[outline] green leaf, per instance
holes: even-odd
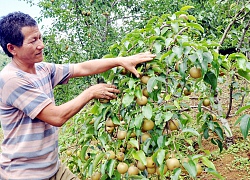
[[[157,81],[156,77],[151,77],[148,81],[147,85],[147,89],[150,94],[157,83]]]
[[[240,129],[242,134],[245,140],[247,138],[250,127],[250,115],[246,114],[245,114],[243,115],[238,119],[236,123],[240,122]]]
[[[161,77],[156,77],[156,80],[163,83],[166,83],[166,79],[160,76]]]
[[[207,168],[207,170],[206,171],[211,174],[222,180],[224,180],[224,178],[215,170],[211,168]]]
[[[142,107],[142,113],[147,119],[151,119],[153,112],[152,108],[148,103],[147,105]]]
[[[214,130],[221,140],[224,140],[223,130],[219,127],[215,127],[215,129]]]
[[[250,80],[250,73],[241,69],[238,69],[238,74],[244,78],[248,80]]]
[[[95,120],[94,122],[95,134],[97,134],[98,126],[99,124],[100,126],[100,122],[102,118],[102,114],[100,114]]]
[[[157,54],[161,52],[162,44],[157,41],[154,43],[154,45],[156,52],[155,53]]]
[[[182,47],[174,46],[172,49],[172,51],[176,54],[178,59],[182,57],[183,53],[183,48]]]
[[[165,150],[163,149],[159,149],[157,152],[157,161],[159,165],[162,165],[165,158]]]
[[[186,11],[192,8],[194,8],[194,6],[185,6],[181,8],[180,11]]]
[[[196,18],[192,15],[188,15],[188,19],[194,21],[196,21]]]
[[[179,24],[176,22],[171,22],[171,26],[172,26],[174,32],[177,33],[179,30]]]
[[[250,9],[250,4],[247,4],[246,7],[249,11]]]
[[[171,120],[170,119],[173,117],[173,113],[169,111],[168,110],[165,114],[164,112],[165,121]]]
[[[103,58],[112,58],[116,57],[112,54],[107,54],[102,57]]]
[[[181,174],[181,169],[179,168],[177,168],[173,170],[173,174],[171,176],[171,180],[178,180],[179,178],[180,172]]]
[[[197,57],[198,59],[200,64],[202,64],[203,60],[203,51],[199,49],[196,51]]]
[[[139,148],[138,140],[137,140],[133,138],[129,138],[131,139],[127,142],[130,143],[134,148],[135,146],[138,150]]]
[[[102,134],[103,135],[99,136],[98,140],[99,138],[100,141],[103,147],[107,146],[106,145],[106,141],[104,136],[106,135]]]
[[[207,73],[208,65],[208,64],[212,62],[213,61],[213,57],[211,53],[209,52],[204,52],[202,53],[203,59],[203,61],[199,63],[201,63],[201,65],[203,74],[205,74],[206,71]]]
[[[90,158],[84,163],[83,168],[83,169],[87,169],[90,168],[90,164],[93,159],[91,158]],[[91,172],[91,174],[92,174],[92,173]]]
[[[187,26],[190,27],[194,28],[204,33],[204,29],[200,24],[196,23],[187,23]]]
[[[209,128],[205,128],[203,131],[203,135],[205,139],[208,139],[209,136],[208,129]]]
[[[122,100],[122,105],[123,103],[125,107],[129,106],[133,101],[134,100],[134,96],[127,93],[126,92]]]
[[[201,136],[200,135],[195,129],[191,128],[186,128],[182,129],[182,132],[186,132],[191,133],[197,136]]]
[[[220,150],[221,153],[223,149],[223,144],[219,139],[215,140],[217,141],[217,144]]]
[[[195,63],[197,58],[198,58],[197,55],[198,54],[192,54],[188,56],[188,57],[192,63]]]
[[[160,35],[160,28],[158,27],[154,29],[157,35]]]
[[[208,167],[209,168],[216,170],[215,165],[206,157],[202,157],[202,163]]]
[[[113,175],[115,167],[115,164],[116,160],[112,159],[111,158],[108,162],[106,170],[108,170],[108,174],[110,178],[112,175]]]
[[[197,154],[195,155],[193,155],[191,159],[194,160],[198,160],[205,155]]]
[[[129,178],[129,180],[148,180],[150,179],[143,177],[145,176],[135,175],[130,175]],[[120,180],[123,178],[118,178],[120,179],[111,179],[114,180]]]
[[[121,180],[122,178],[120,173],[116,170],[115,169],[113,176],[112,175],[112,180]],[[103,180],[105,180],[109,179],[107,178],[105,179]]]
[[[187,161],[189,162],[184,162],[183,165],[184,167],[193,178],[196,177],[197,171],[195,163],[191,160]]]
[[[222,142],[218,139],[216,139],[212,138],[211,141],[213,144],[218,145],[218,146],[220,150],[221,153],[223,149],[223,145]]]
[[[228,58],[231,62],[232,61],[239,58],[246,59],[247,61],[247,57],[242,53],[233,53],[229,55]]]
[[[140,129],[141,127],[144,116],[143,114],[139,114],[135,116],[135,119],[134,124],[136,128]]]
[[[217,78],[215,74],[213,72],[209,71],[205,74],[204,79],[204,81],[212,86],[212,89],[215,90],[217,86]]]
[[[135,159],[139,161],[143,164],[146,165],[147,164],[146,160],[146,156],[144,152],[141,150],[137,151],[134,151],[132,154],[134,159]]]
[[[90,111],[90,112],[94,114],[98,114],[99,112],[99,107],[98,103],[95,103],[92,107]]]
[[[84,160],[85,158],[86,152],[89,146],[85,145],[86,146],[83,146],[81,150],[80,155],[81,160]]]
[[[151,151],[150,144],[151,146],[151,142],[150,139],[152,138],[148,138],[144,143],[142,148],[145,153],[148,154],[148,151]]]
[[[141,88],[140,87],[136,87],[135,92],[134,92],[136,97],[141,99],[143,94]]]
[[[157,144],[159,148],[162,148],[164,146],[165,142],[165,138],[164,137],[166,136],[159,136],[157,139]]]
[[[239,114],[245,110],[246,110],[250,108],[250,105],[245,105],[247,106],[242,107],[236,111],[236,114]],[[235,125],[237,124],[236,122]]]
[[[106,174],[104,174],[102,175],[100,180],[104,180],[108,179],[108,175]]]
[[[127,48],[125,49],[129,49],[130,42],[129,41],[125,41],[124,44],[124,46]]]
[[[94,160],[93,163],[93,169],[94,171],[102,159],[105,155],[105,153],[103,152],[101,153],[100,153],[96,155]]]
[[[165,47],[168,48],[171,43],[173,39],[174,38],[167,38],[165,42]],[[168,54],[168,53],[167,52],[167,54]]]
[[[119,118],[117,116],[113,116],[112,119],[112,120],[114,124],[119,124],[120,122]]]
[[[241,70],[246,71],[246,64],[247,60],[243,58],[237,58],[237,62],[239,69],[243,69]]]
[[[166,101],[170,100],[171,96],[170,94],[167,94],[164,99]]]
[[[132,89],[135,83],[135,80],[131,78],[128,82],[129,88]]]
[[[177,109],[180,109],[180,106],[178,101],[174,100],[174,104]]]

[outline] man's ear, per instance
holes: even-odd
[[[16,50],[15,46],[10,43],[8,43],[7,46],[8,51],[14,56],[16,55]]]

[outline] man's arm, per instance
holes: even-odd
[[[80,111],[90,100],[95,99],[105,98],[106,99],[112,99],[116,98],[116,94],[120,92],[114,85],[106,84],[98,84],[93,86],[92,86],[85,90],[79,95],[75,98],[59,106],[55,106],[55,105],[51,103],[42,110],[37,116],[37,118],[52,125],[60,127],[61,126],[68,120]]]
[[[112,58],[102,59],[92,60],[81,63],[75,64],[74,67],[74,72],[72,76],[70,77],[79,77],[86,76],[90,75],[97,74],[104,72],[114,67],[120,66],[124,66],[123,67],[136,75],[136,77],[139,77],[139,75],[135,67],[137,64],[145,62],[152,60],[155,56],[155,55],[148,52],[144,53],[142,53],[131,56],[126,57],[122,57]]]
[[[82,93],[72,100],[61,105],[57,106],[50,104],[43,109],[38,115],[37,118],[55,126],[62,126],[66,121],[72,117],[82,109],[90,100],[103,98],[106,99],[112,99],[117,98],[115,94],[120,92],[114,85],[104,84],[98,84],[93,86],[92,86],[82,92]],[[101,73],[106,71],[114,67],[118,66],[122,66],[139,77],[139,74],[135,68],[137,64],[149,61],[153,59],[155,55],[148,52],[142,53],[131,56],[125,57],[110,58],[106,59],[102,59],[87,61],[82,63],[74,64],[74,71],[71,77],[79,77],[91,75]]]

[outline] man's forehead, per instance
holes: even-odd
[[[41,34],[39,29],[38,26],[24,26],[26,27],[22,27],[21,31],[25,37],[34,36],[40,36]]]

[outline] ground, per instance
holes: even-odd
[[[210,140],[204,140],[203,143],[204,148],[211,151],[213,156],[210,158],[212,159],[217,171],[227,180],[250,180],[250,134],[245,141],[240,131],[240,127],[234,125],[240,115],[235,115],[235,113],[241,105],[241,98],[238,99],[233,99],[232,108],[230,113],[231,117],[227,119],[230,125],[231,129],[233,133],[234,144],[225,149],[220,153],[217,146],[213,146]],[[223,90],[220,97],[220,100],[226,113],[228,108],[229,100],[229,92],[230,78],[226,78],[228,80],[218,85],[221,86]],[[219,179],[209,174],[203,173],[200,179],[205,180]],[[241,80],[236,80],[237,83],[241,84],[242,88],[244,83],[248,89],[249,87],[248,82]],[[247,95],[244,102],[250,101]],[[238,93],[240,88],[235,88],[234,93],[238,91]],[[245,112],[245,114],[249,114],[249,110]]]
[[[232,145],[220,153],[218,148],[217,147],[212,145],[211,142],[205,141],[203,141],[203,144],[204,148],[211,151],[213,155],[211,158],[215,166],[217,171],[226,179],[224,180],[249,180],[250,178],[250,140],[249,136],[247,140],[243,140],[242,136],[239,130],[239,127],[236,127],[231,129],[233,130],[235,144]],[[209,180],[216,179],[216,177],[208,174],[204,173],[201,177],[202,180]],[[236,117],[232,118],[227,119],[231,124],[235,122]]]

